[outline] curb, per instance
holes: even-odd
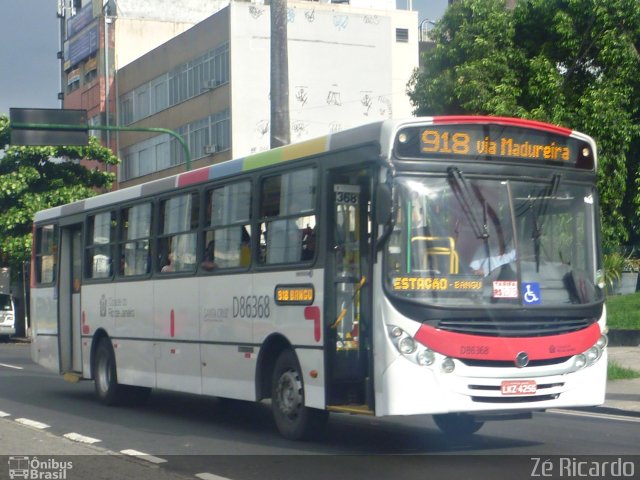
[[[589,413],[595,413],[613,415],[619,416],[640,418],[640,411],[633,410],[629,410],[621,408],[605,406],[598,406],[596,407],[586,407],[572,408],[567,410],[586,412]]]
[[[609,341],[609,346],[626,346],[635,347],[640,346],[640,330],[612,329],[607,334]]]

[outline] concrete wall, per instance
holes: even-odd
[[[308,2],[290,2],[289,7],[288,40],[291,136],[292,143],[393,116],[410,116],[411,108],[405,92],[408,79],[418,62],[418,45],[415,33],[417,22],[416,12],[370,10]],[[232,105],[232,147],[234,156],[241,156],[269,149],[270,31],[270,15],[268,7],[234,2],[231,9],[231,30],[233,34],[231,45]],[[396,43],[396,27],[414,31],[409,43]]]

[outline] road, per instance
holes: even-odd
[[[155,468],[189,478],[207,472],[201,479],[255,480],[296,478],[321,479],[424,478],[427,468],[430,475],[468,472],[469,478],[515,478],[530,477],[537,457],[591,458],[595,455],[610,455],[607,460],[634,455],[635,474],[640,474],[640,418],[573,412],[551,412],[534,414],[533,420],[507,421],[487,423],[478,434],[464,440],[443,436],[427,415],[386,419],[332,414],[326,434],[313,442],[291,442],[280,437],[273,424],[268,405],[234,401],[155,391],[146,406],[111,408],[102,406],[94,399],[92,382],[67,383],[59,376],[31,363],[29,345],[0,343],[0,414],[6,420],[27,419],[28,429],[44,423],[47,434],[61,437],[71,434],[82,442],[93,442],[94,448],[111,452],[140,452],[150,455]],[[0,455],[38,455],[37,444],[21,445],[16,452],[5,442],[1,442]]]

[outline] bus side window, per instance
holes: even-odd
[[[150,244],[152,213],[152,206],[150,202],[123,209],[121,216],[121,269],[120,274],[124,276],[133,276],[146,274],[150,272]]]
[[[110,278],[113,273],[113,265],[116,236],[116,224],[117,226],[115,211],[101,212],[88,218],[88,230],[86,252],[86,270],[88,278],[99,279],[103,279]]]
[[[35,254],[36,260],[36,283],[41,285],[54,283],[56,270],[58,237],[56,225],[45,225],[36,229],[36,250]]]
[[[197,193],[178,195],[160,202],[159,247],[159,257],[158,268],[161,273],[184,272],[193,272],[196,268],[196,243],[198,222],[199,198]]]
[[[207,212],[205,221],[204,242],[205,249],[201,257],[200,265],[203,270],[208,271],[227,268],[249,267],[251,259],[251,228],[250,223],[251,183],[247,181],[242,181],[208,191],[206,196]]]
[[[260,202],[261,232],[260,245],[261,249],[260,262],[267,264],[292,263],[313,260],[315,253],[315,234],[316,218],[315,213],[317,172],[315,168],[307,168],[275,176],[265,178],[262,183]]]

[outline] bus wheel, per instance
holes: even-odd
[[[122,404],[124,399],[124,390],[123,386],[118,384],[117,379],[115,356],[113,350],[110,340],[105,337],[99,341],[95,354],[94,372],[95,392],[99,400],[105,405],[112,406]]]
[[[484,424],[484,422],[475,420],[473,416],[468,414],[461,413],[457,414],[437,414],[433,416],[434,421],[441,431],[447,435],[456,436],[468,436],[478,431]]]
[[[94,375],[94,382],[96,395],[102,403],[109,406],[128,405],[137,405],[145,403],[150,397],[151,389],[146,387],[141,387],[124,385],[117,383],[117,376],[115,356],[111,343],[108,338],[103,338],[99,342],[95,352]]]
[[[305,407],[304,387],[300,370],[295,353],[290,350],[285,350],[279,356],[275,365],[272,386],[272,409],[275,422],[280,433],[286,438],[292,440],[306,439],[321,433],[329,415],[327,411]]]

